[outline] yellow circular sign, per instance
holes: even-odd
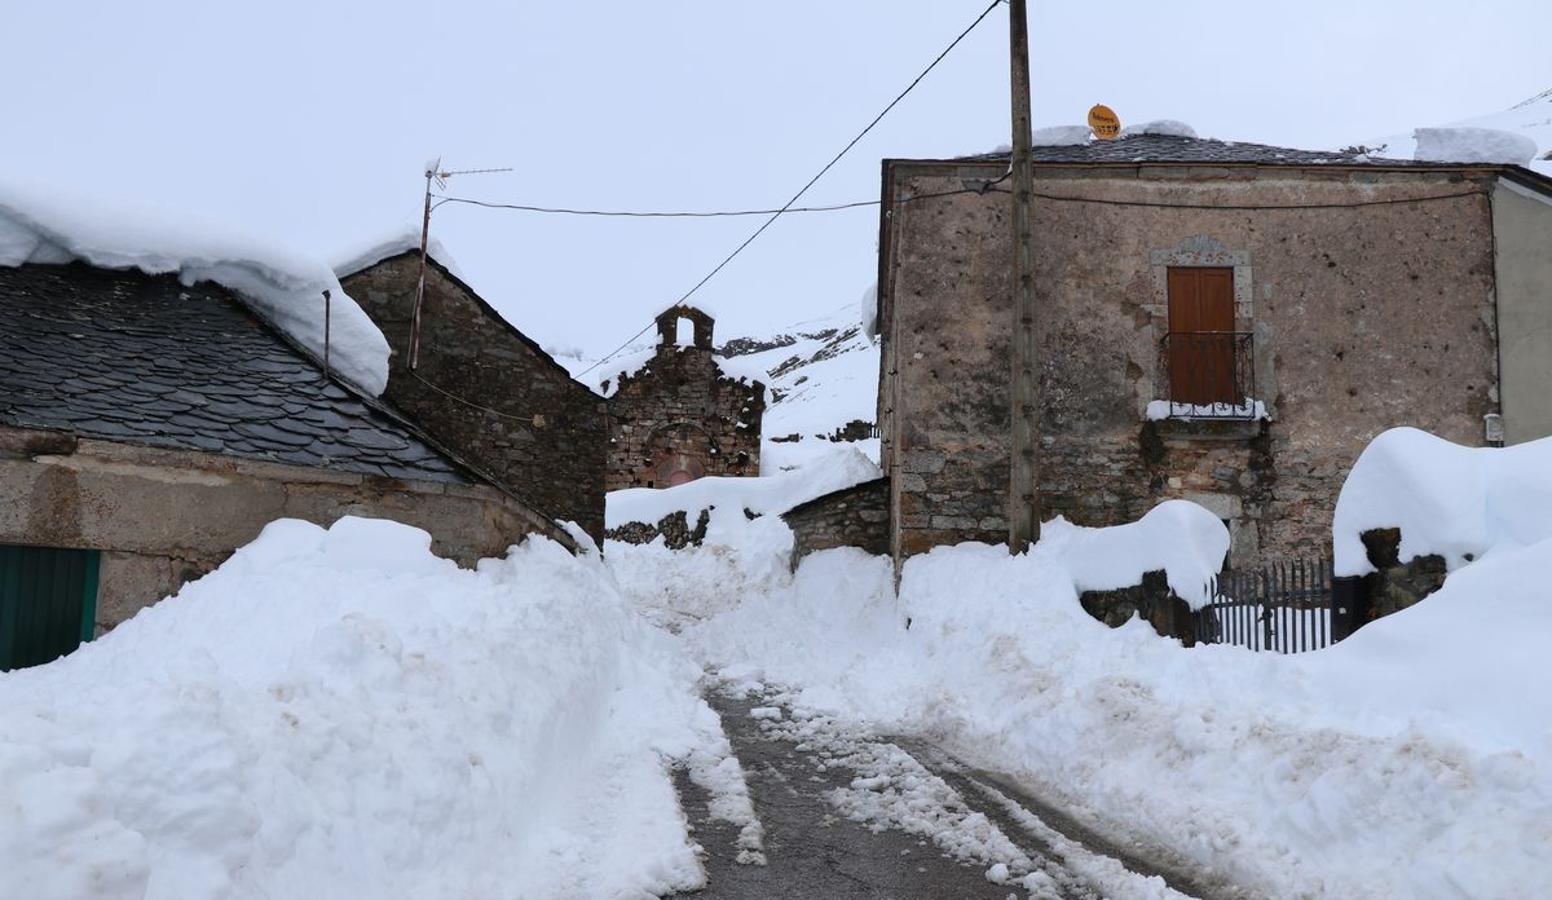
[[[1095,104],[1088,113],[1088,124],[1095,137],[1101,140],[1112,140],[1120,134],[1121,126],[1117,114],[1107,106],[1100,104]]]

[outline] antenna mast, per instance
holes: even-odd
[[[431,190],[433,181],[439,189],[446,189],[448,179],[456,175],[514,172],[512,167],[448,171],[441,168],[441,159],[439,158],[427,166],[424,173],[425,183],[423,217],[420,245],[420,259],[416,295],[413,309],[408,360],[409,367],[412,371],[417,368],[420,345],[422,316],[425,294],[430,218],[433,207]]]

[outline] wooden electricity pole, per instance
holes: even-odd
[[[1011,415],[1010,480],[1008,502],[1009,552],[1018,555],[1039,539],[1040,517],[1037,456],[1039,436],[1039,369],[1031,205],[1033,187],[1031,97],[1026,0],[1009,0],[1012,118],[1013,258],[1011,356]]]

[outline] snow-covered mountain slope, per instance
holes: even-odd
[[[1535,141],[1538,149],[1529,167],[1543,174],[1552,176],[1552,88],[1504,110],[1446,124],[1445,127],[1494,129],[1518,134]],[[1412,133],[1380,137],[1362,142],[1373,156],[1401,159],[1412,159],[1417,149],[1417,141]]]
[[[858,440],[870,438],[875,420],[880,351],[874,340],[864,333],[857,305],[852,303],[821,317],[799,322],[775,335],[734,338],[718,349],[722,356],[736,360],[744,371],[762,370],[770,395],[762,430],[767,445],[798,444],[839,439]]]

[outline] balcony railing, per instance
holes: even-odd
[[[1163,339],[1161,349],[1162,384],[1158,387],[1163,400],[1150,404],[1149,418],[1238,419],[1256,419],[1265,417],[1265,406],[1256,399],[1254,379],[1253,334],[1245,332],[1170,332]]]

